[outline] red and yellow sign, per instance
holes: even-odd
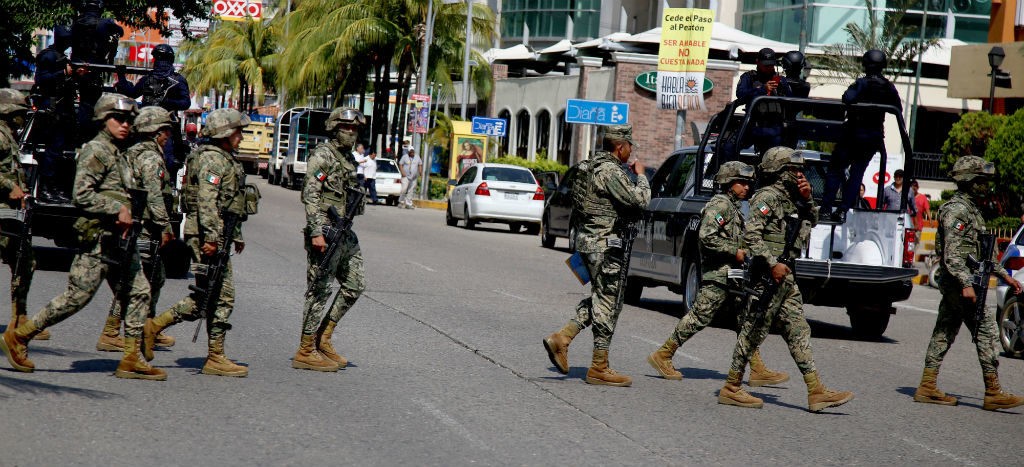
[[[262,16],[262,0],[214,0],[212,7],[212,16],[217,17],[222,20],[227,21],[243,21],[250,17],[253,19],[260,19]]]
[[[714,11],[706,9],[680,8],[670,8],[664,10],[659,54],[657,84],[657,102],[660,109],[680,110],[685,109],[697,109],[706,110],[703,97],[703,85],[707,64],[712,27],[714,22]]]

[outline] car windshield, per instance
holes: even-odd
[[[525,183],[535,184],[536,183],[532,174],[529,170],[505,167],[484,167],[481,178],[485,181],[499,181]]]
[[[378,173],[400,173],[396,165],[393,161],[387,160],[376,160]]]

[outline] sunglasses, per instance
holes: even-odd
[[[124,123],[131,124],[134,122],[134,116],[129,115],[125,114],[114,114],[109,117],[113,119],[119,123],[124,124]]]

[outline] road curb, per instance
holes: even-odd
[[[445,210],[447,207],[447,203],[444,201],[430,200],[422,200],[416,199],[412,201],[416,207],[423,208],[433,209],[438,210]]]

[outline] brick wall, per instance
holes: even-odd
[[[615,86],[615,100],[630,103],[630,120],[633,126],[633,138],[640,148],[637,152],[647,166],[658,167],[673,150],[675,145],[676,110],[658,110],[656,104],[655,93],[641,88],[635,84],[635,79],[639,74],[649,71],[656,71],[656,65],[618,62],[616,67]],[[721,111],[734,97],[733,78],[736,72],[731,70],[713,70],[708,70],[706,77],[714,82],[714,88],[704,97],[707,111],[689,110],[686,114],[684,145],[696,144],[691,137],[690,121],[705,125],[714,113]]]

